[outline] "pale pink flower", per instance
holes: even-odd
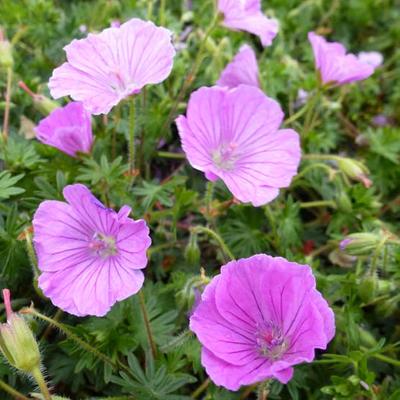
[[[255,206],[266,204],[279,195],[279,188],[287,187],[296,173],[301,155],[299,135],[291,129],[279,129],[283,119],[283,113],[278,103],[268,97],[258,88],[245,85],[241,85],[234,89],[229,89],[222,87],[203,87],[192,94],[188,105],[187,116],[179,116],[177,123],[183,149],[191,165],[195,168],[204,172],[207,178],[212,181],[221,178],[236,198],[245,203],[250,202]]]
[[[223,25],[228,28],[235,30],[244,31],[257,35],[260,39],[263,46],[268,46],[272,44],[272,42],[278,31],[279,25],[277,20],[266,17],[261,10],[261,0],[218,0],[218,11],[223,14]]]
[[[217,82],[217,85],[233,88],[242,84],[259,87],[260,86],[259,79],[259,70],[256,55],[253,49],[247,45],[243,45],[230,63],[226,66]]]
[[[155,26],[152,22],[136,19],[132,19],[118,27],[108,28],[97,34],[89,33],[88,37],[80,40],[74,40],[68,45],[64,47],[67,57],[67,62],[54,70],[49,82],[50,93],[54,98],[58,98],[70,95],[74,100],[82,101],[87,109],[93,114],[107,114],[111,108],[130,95],[139,93],[145,85],[160,83],[168,77],[172,69],[175,51],[171,42],[171,32],[164,28]]]
[[[47,200],[41,203],[34,215],[33,223],[35,247],[38,259],[38,266],[41,272],[38,283],[44,294],[59,308],[77,316],[95,315],[102,316],[106,314],[115,302],[123,300],[138,292],[143,285],[144,277],[142,269],[146,267],[148,261],[146,252],[151,243],[148,226],[144,220],[134,220],[128,217],[131,210],[129,206],[124,206],[117,212],[104,206],[84,185],[76,184],[64,187],[63,193],[66,201]]]
[[[315,60],[315,67],[319,70],[322,82],[325,84],[340,85],[366,79],[373,74],[375,68],[367,63],[360,61],[358,57],[353,54],[346,54],[346,49],[341,43],[333,42],[329,42],[324,38],[318,35],[313,32],[309,32],[308,37],[313,49]]]

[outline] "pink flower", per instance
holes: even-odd
[[[358,55],[358,60],[362,62],[370,65],[375,69],[382,65],[383,61],[383,56],[381,53],[374,51],[370,51],[372,52],[360,52]]]
[[[308,37],[313,49],[315,60],[315,67],[319,70],[322,81],[325,84],[340,85],[366,79],[374,73],[374,67],[361,61],[354,54],[346,54],[346,49],[342,44],[335,42],[328,42],[322,37],[317,35],[313,32],[309,32]]]
[[[178,116],[177,123],[183,149],[191,165],[198,170],[205,172],[206,178],[212,181],[221,178],[235,197],[242,202],[250,202],[255,206],[266,204],[279,195],[279,188],[288,186],[297,171],[301,156],[299,135],[291,129],[279,129],[283,119],[283,113],[278,103],[267,97],[259,88],[243,85],[231,90],[221,87],[203,87],[192,94],[188,106],[187,116]]]
[[[50,113],[50,115],[40,121],[39,125],[35,128],[36,138],[43,143],[52,146],[73,157],[76,157],[78,152],[85,153],[90,153],[93,142],[93,137],[91,123],[91,115],[86,111],[81,102],[72,102],[63,107],[57,108]]]
[[[54,305],[72,314],[79,316],[93,315],[104,316],[116,301],[120,301],[138,292],[143,284],[144,276],[141,270],[146,267],[147,261],[146,252],[151,243],[148,227],[143,219],[135,221],[128,217],[131,210],[129,206],[123,206],[118,213],[99,202],[84,185],[75,184],[66,186],[63,193],[67,203],[53,200],[42,202],[36,212],[33,221],[35,247],[38,258],[38,266],[42,273],[39,278],[39,286],[45,295],[50,298]]]
[[[263,46],[267,46],[271,45],[273,40],[277,33],[279,28],[278,21],[274,19],[267,18],[261,11],[261,0],[218,0],[218,9],[223,15],[223,25],[230,29],[244,31],[257,35],[260,39]]]
[[[258,87],[260,86],[259,79],[259,73],[256,55],[252,48],[247,45],[243,45],[240,49],[238,53],[234,58],[231,63],[229,63],[223,71],[216,85],[233,88],[242,84]]]
[[[87,109],[94,114],[106,114],[123,99],[133,94],[139,93],[145,85],[159,83],[166,79],[172,70],[173,60],[175,52],[171,42],[171,33],[167,29],[155,26],[152,22],[144,21],[137,19],[132,19],[118,27],[112,27],[104,30],[98,34],[89,34],[87,38],[79,40],[74,40],[64,48],[66,52],[68,61],[55,69],[49,83],[50,92],[54,99],[69,95],[75,100],[82,101]]]
[[[315,356],[315,349],[325,349],[335,334],[335,324],[333,312],[315,286],[315,280],[310,267],[267,255],[261,254],[249,258],[231,262],[221,268],[221,274],[214,277],[203,293],[202,300],[190,318],[190,328],[197,336],[202,345],[202,363],[213,382],[230,390],[238,390],[241,385],[249,385],[272,377],[286,384],[293,377],[293,366],[303,362],[311,362]]]

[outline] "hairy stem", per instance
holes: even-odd
[[[137,98],[133,97],[130,103],[129,122],[129,157],[130,175],[131,185],[133,182],[135,170],[135,103],[136,99]]]
[[[7,70],[7,82],[6,86],[5,105],[4,117],[3,126],[3,138],[6,142],[8,138],[9,120],[10,109],[11,97],[11,92],[12,76],[13,72],[12,67],[8,67]]]
[[[32,371],[32,375],[35,380],[36,381],[43,396],[44,400],[51,400],[52,398],[46,383],[43,375],[39,367],[37,367]]]
[[[0,389],[1,389],[9,394],[13,397],[18,400],[30,400],[26,396],[19,392],[15,389],[2,380],[0,380]]]
[[[230,260],[234,260],[236,258],[235,257],[225,242],[220,235],[213,230],[209,228],[201,226],[197,226],[192,228],[193,232],[200,233],[204,233],[213,238],[217,241],[219,245],[225,254]]]
[[[300,203],[300,208],[304,208],[323,207],[327,207],[336,208],[336,204],[334,201],[330,200],[320,200],[316,201],[304,202]]]
[[[156,153],[158,157],[164,158],[177,159],[186,159],[185,154],[181,153],[175,153],[163,151],[159,151]]]
[[[157,350],[155,342],[152,333],[150,322],[147,311],[143,292],[142,290],[138,293],[139,297],[140,306],[144,321],[148,340],[149,344],[150,347],[152,352],[153,358],[156,358],[157,354]]]
[[[89,352],[102,361],[108,364],[115,370],[121,369],[128,373],[131,377],[132,375],[130,369],[119,361],[114,362],[113,360],[80,338],[74,333],[65,325],[37,311],[34,308],[30,307],[29,308],[25,308],[20,311],[23,314],[30,314],[52,325],[61,331],[68,339],[73,341],[80,347],[85,350]]]
[[[182,101],[187,91],[194,80],[197,74],[203,60],[205,50],[207,41],[212,32],[218,24],[220,17],[218,13],[216,13],[208,28],[207,29],[198,49],[196,57],[189,72],[186,77],[183,83],[169,114],[162,127],[162,131],[163,133],[171,121],[176,112],[180,102]]]
[[[191,398],[194,399],[198,398],[202,393],[206,390],[210,383],[210,379],[208,378],[192,393]]]

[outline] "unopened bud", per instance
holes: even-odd
[[[362,279],[358,286],[358,293],[361,299],[364,303],[368,303],[370,302],[375,298],[377,286],[377,277],[374,275],[370,276],[368,276]]]
[[[200,260],[200,256],[201,254],[200,249],[198,245],[197,234],[192,232],[190,235],[189,240],[184,253],[186,261],[191,265],[198,265]]]
[[[44,115],[48,115],[55,109],[60,107],[60,104],[58,102],[54,101],[43,95],[35,93],[22,81],[21,80],[18,84],[21,89],[22,89],[28,94],[32,97],[34,107],[40,112]]]
[[[352,203],[348,195],[342,190],[341,190],[338,195],[336,201],[339,210],[347,213],[351,213],[352,209]]]
[[[355,233],[347,236],[345,239],[340,242],[340,249],[350,255],[358,256],[363,255],[368,255],[375,250],[379,243],[381,242],[382,238],[379,234],[373,233]]]
[[[2,29],[0,27],[0,67],[7,68],[8,68],[12,67],[13,63],[12,46],[11,44],[4,36]]]
[[[40,354],[37,342],[23,317],[12,311],[10,299],[10,293],[8,289],[3,289],[3,295],[7,316],[7,322],[0,325],[0,349],[4,356],[10,364],[19,370],[26,373],[31,373],[40,367]]]
[[[366,188],[372,187],[372,181],[368,177],[369,172],[366,166],[362,163],[356,160],[350,158],[346,158],[342,157],[338,160],[338,166],[341,171],[347,176],[351,179],[361,182]]]

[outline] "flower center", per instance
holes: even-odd
[[[233,169],[235,165],[237,158],[236,150],[238,146],[237,144],[232,142],[232,143],[222,145],[217,149],[212,152],[212,159],[215,165],[222,170],[229,171]]]
[[[118,251],[117,249],[116,242],[115,238],[111,236],[107,236],[101,233],[96,232],[93,236],[89,244],[89,247],[93,254],[102,258],[106,258],[110,256],[116,255]]]
[[[258,349],[261,355],[267,358],[272,360],[276,360],[280,358],[288,348],[288,341],[284,336],[281,328],[277,326],[271,322],[264,322],[259,325],[256,335],[256,340]]]

